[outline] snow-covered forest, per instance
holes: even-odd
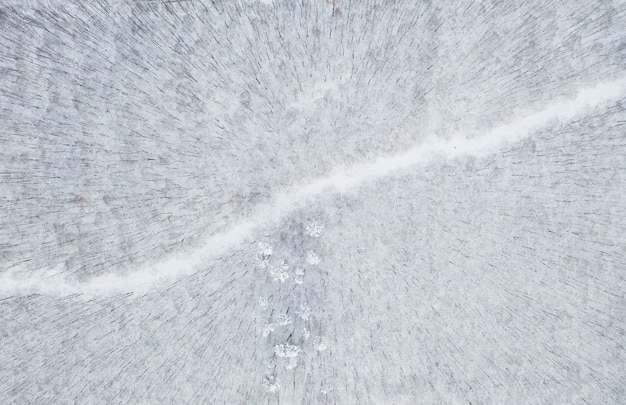
[[[0,0],[0,403],[5,404],[566,404],[621,404],[626,395],[626,1],[580,1],[186,0]]]

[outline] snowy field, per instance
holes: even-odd
[[[0,0],[0,404],[624,404],[626,393],[626,1],[497,1],[205,0]]]

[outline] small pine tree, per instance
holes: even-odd
[[[305,231],[307,235],[314,238],[318,238],[320,235],[323,228],[323,226],[319,224],[316,220],[312,220],[314,221],[309,221],[306,226]]]
[[[314,252],[313,251],[309,251],[307,254],[307,258],[306,259],[307,263],[311,265],[315,265],[319,264],[321,260],[318,255]]]
[[[259,331],[260,335],[266,338],[267,337],[274,331],[274,327],[272,323],[267,323],[261,327]]]
[[[323,351],[327,349],[329,347],[328,346],[325,339],[323,337],[319,336],[317,336],[313,344],[314,348],[319,351]]]
[[[277,376],[273,375],[266,375],[263,379],[263,383],[262,383],[268,393],[276,393],[280,387],[279,380]]]
[[[258,303],[261,308],[263,309],[267,309],[269,305],[269,301],[268,298],[263,297],[259,297],[258,299]]]
[[[305,303],[301,304],[299,308],[296,312],[296,313],[301,319],[305,321],[309,319],[311,316],[311,309],[309,305]]]
[[[296,357],[300,354],[301,350],[300,346],[288,344],[281,344],[279,345],[275,345],[274,350],[276,356],[284,358],[291,358]]]

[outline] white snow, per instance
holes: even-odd
[[[620,0],[547,2],[334,0],[124,1],[4,0],[0,10],[0,404],[99,403],[140,404],[403,404],[562,403],[621,404],[625,396],[625,349],[626,143],[626,3]]]

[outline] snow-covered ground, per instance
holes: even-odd
[[[626,395],[626,283],[626,5],[623,1],[557,2],[271,1],[4,1],[0,10],[0,403],[205,403],[210,404],[621,403]]]

